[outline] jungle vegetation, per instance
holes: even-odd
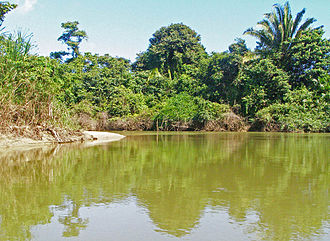
[[[79,29],[79,21],[62,23],[63,33],[58,40],[67,46],[67,51],[59,52],[55,50],[49,57],[40,56],[30,53],[33,46],[31,36],[20,32],[10,33],[1,30],[0,43],[0,124],[2,131],[15,126],[55,126],[65,128],[145,130],[203,130],[216,131],[227,130],[238,131],[247,130],[317,132],[329,132],[330,128],[329,90],[330,40],[325,38],[323,26],[313,27],[314,17],[304,20],[305,8],[293,18],[289,2],[283,5],[275,4],[271,12],[265,14],[263,19],[258,23],[259,28],[249,28],[243,33],[257,38],[257,46],[254,51],[247,48],[245,40],[238,38],[229,46],[227,51],[207,53],[201,41],[201,36],[190,27],[182,23],[177,23],[162,27],[153,34],[149,41],[149,47],[143,52],[138,54],[135,63],[123,58],[80,51],[79,45],[88,38],[86,31]],[[0,25],[8,12],[15,9],[16,5],[0,1]]]

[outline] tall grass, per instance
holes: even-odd
[[[28,57],[34,47],[32,40],[33,35],[31,34],[24,33],[20,31],[18,31],[14,33],[3,33],[1,37],[1,54],[5,54],[6,58],[10,59],[14,61],[23,60]]]
[[[31,50],[33,49],[32,34],[23,34],[21,31],[14,34],[2,35],[0,38],[0,129],[5,130],[13,126],[19,126],[56,125],[63,123],[62,118],[65,115],[58,113],[65,111],[55,96],[60,92],[61,82],[57,75],[58,69],[58,62],[45,57],[41,57],[31,54]]]

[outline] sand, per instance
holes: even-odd
[[[60,144],[56,139],[49,136],[40,140],[36,140],[29,138],[23,137],[19,137],[12,135],[0,135],[0,151],[6,149],[11,148],[9,149],[16,148],[22,149],[43,145],[49,145]],[[126,136],[124,136],[119,134],[107,132],[95,131],[84,131],[80,135],[69,137],[70,141],[67,143],[76,143],[80,142],[84,143],[84,145],[88,146],[97,145],[109,142],[116,141],[120,140]]]
[[[89,141],[85,142],[85,145],[89,146],[93,145],[97,145],[100,144],[114,141],[118,141],[126,137],[124,136],[119,134],[107,132],[95,131],[84,131],[83,133],[86,137],[86,138],[90,139],[91,136],[93,140],[94,141]]]

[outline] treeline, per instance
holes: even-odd
[[[147,50],[139,54],[133,64],[127,59],[89,53],[80,53],[79,46],[87,37],[87,33],[79,28],[79,22],[67,22],[62,24],[63,34],[57,39],[67,45],[68,51],[54,52],[48,58],[31,54],[31,37],[20,34],[6,34],[2,31],[0,42],[0,125],[4,130],[15,126],[45,126],[50,125],[71,128],[145,130],[225,130],[238,131],[247,130],[284,131],[329,132],[330,128],[329,92],[330,40],[323,37],[324,33],[323,27],[311,28],[314,18],[308,18],[303,22],[304,9],[293,18],[288,2],[284,6],[278,5],[259,22],[260,29],[249,28],[245,33],[256,37],[258,41],[256,49],[252,51],[248,49],[243,39],[236,39],[225,52],[208,54],[202,44],[200,35],[188,26],[179,23],[160,28],[152,36]],[[6,13],[16,7],[12,4],[0,2],[1,24]]]

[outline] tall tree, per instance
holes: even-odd
[[[290,44],[288,41],[285,45],[283,42],[300,37],[303,31],[309,28],[311,24],[317,20],[313,18],[308,18],[302,23],[303,16],[305,13],[305,8],[300,11],[296,16],[295,19],[293,19],[289,2],[285,2],[284,6],[277,4],[273,5],[273,11],[264,15],[264,19],[258,22],[258,26],[262,28],[260,29],[249,28],[243,33],[258,38],[258,44],[257,48],[265,50],[277,50],[279,49],[285,51],[290,48]]]
[[[79,46],[82,41],[86,39],[87,39],[87,33],[83,30],[79,30],[78,26],[80,22],[76,21],[73,21],[75,22],[66,22],[61,24],[61,27],[65,30],[63,34],[58,38],[58,41],[60,41],[67,45],[68,50],[69,52],[61,51],[63,52],[55,52],[51,53],[51,57],[56,58],[60,58],[60,60],[63,56],[70,55],[71,53],[72,59],[78,58],[76,57],[80,54],[79,50]]]
[[[231,44],[228,48],[230,53],[235,54],[242,56],[249,51],[249,50],[246,45],[245,40],[241,39],[242,38],[237,38],[236,40],[235,38],[235,43]]]
[[[12,10],[18,6],[16,4],[12,4],[8,2],[5,2],[1,1],[0,4],[0,26],[1,26],[4,20],[5,15]]]
[[[323,28],[320,28],[304,31],[301,37],[292,42],[292,46],[288,52],[285,61],[278,61],[281,68],[287,71],[291,76],[290,81],[291,85],[295,88],[305,85],[309,89],[310,89],[326,92],[330,91],[330,39],[324,38],[324,32]]]
[[[257,111],[270,105],[276,103],[281,103],[286,95],[290,90],[289,79],[288,73],[283,70],[275,65],[271,59],[266,58],[259,60],[253,60],[248,62],[244,64],[237,78],[236,83],[238,90],[238,100],[241,100],[241,111],[246,115],[253,117]]]
[[[168,74],[170,78],[173,78],[175,74],[180,73],[183,65],[197,64],[200,59],[206,55],[205,50],[201,43],[201,37],[193,30],[189,27],[181,23],[171,24],[170,26],[161,28],[153,34],[153,37],[149,40],[150,44],[146,51],[138,55],[137,62],[133,65],[137,69],[152,70],[150,69],[158,68],[160,72],[167,75]]]
[[[204,84],[206,88],[203,89],[201,93],[204,98],[215,102],[222,102],[226,103],[235,104],[238,95],[235,81],[243,64],[246,55],[250,54],[250,52],[246,45],[245,40],[239,38],[234,40],[236,42],[229,46],[229,50],[221,53],[213,53],[208,60],[207,66],[205,69],[201,64],[199,80],[200,78],[200,83]]]

